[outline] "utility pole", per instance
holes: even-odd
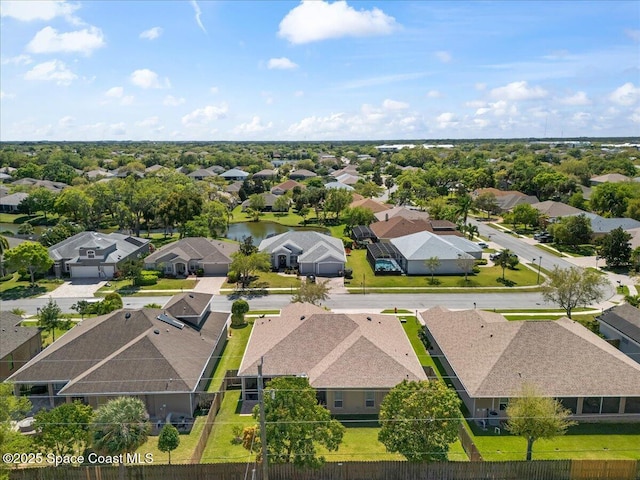
[[[263,374],[262,370],[263,368],[263,358],[262,356],[258,365],[258,395],[260,419],[260,435],[262,459],[262,480],[268,480],[268,467],[267,446],[266,423],[264,401]]]
[[[537,276],[537,285],[539,284],[540,280],[540,276],[541,264],[542,258],[540,255],[539,260]]]

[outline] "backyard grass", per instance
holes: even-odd
[[[553,243],[553,247],[561,252],[565,252],[573,256],[592,256],[596,254],[596,249],[594,245],[588,244],[579,245],[575,248],[571,246],[563,245]]]
[[[291,210],[287,213],[265,212],[260,215],[260,221],[269,221],[281,224],[287,226],[306,226],[303,217],[294,213]],[[242,212],[242,207],[238,206],[231,212],[230,223],[235,223],[252,221],[253,217]],[[306,223],[310,226],[315,224],[315,214],[312,209],[308,217]]]
[[[299,288],[301,282],[300,278],[293,275],[281,275],[276,272],[259,272],[254,276],[258,278],[251,282],[249,288],[255,289],[266,288],[289,288],[289,290],[271,293],[281,293],[292,294],[295,289]],[[221,290],[236,290],[236,285],[226,282],[222,285]]]
[[[594,423],[592,424],[581,424],[570,428],[566,435],[549,440],[539,440],[534,443],[533,450],[533,460],[590,459],[598,460],[631,459],[640,460],[640,423],[609,424],[605,423]],[[525,460],[526,451],[526,442],[524,438],[511,435],[503,429],[499,436],[491,429],[484,433],[474,424],[469,428],[473,440],[485,460],[494,461]]]
[[[483,287],[491,287],[509,290],[496,280],[502,277],[502,268],[497,266],[489,267],[480,267],[480,273],[468,275],[468,282],[464,281],[464,275],[434,276],[440,284],[430,285],[431,276],[408,276],[404,275],[396,276],[376,276],[366,258],[366,250],[353,250],[348,258],[347,267],[353,269],[353,279],[345,283],[347,287],[357,293],[362,291],[363,274],[364,276],[364,286],[365,293],[371,289],[396,287],[400,288],[404,287],[409,289],[417,287],[432,289],[437,291],[443,287],[460,287],[464,288]],[[514,286],[536,286],[537,273],[520,264],[515,270],[506,269],[505,274],[506,280],[513,282]]]
[[[76,322],[69,322],[69,324],[65,326],[67,328],[58,328],[54,329],[53,335],[49,330],[41,330],[42,345],[42,349],[53,343],[54,336],[56,341],[77,324]],[[21,325],[27,327],[38,327],[38,320],[26,320],[21,322]]]
[[[392,313],[407,314],[412,313],[411,311],[404,309],[386,309],[381,312],[383,314],[394,314]]]
[[[216,392],[220,390],[225,374],[227,370],[235,370],[239,368],[253,325],[253,320],[248,320],[246,326],[239,328],[230,328],[229,331],[230,336],[215,367],[207,389],[208,392]]]
[[[171,452],[171,460],[172,464],[184,464],[189,463],[206,421],[206,416],[198,416],[195,420],[192,430],[189,434],[180,434],[180,444],[175,450]],[[146,442],[136,450],[136,453],[145,454],[150,452],[153,456],[153,464],[168,464],[168,453],[158,450],[158,442],[159,436],[150,436]]]
[[[163,246],[176,241],[179,240],[179,234],[177,233],[165,236],[163,233],[151,233],[151,235],[146,235],[141,232],[141,236],[144,238],[150,239],[153,246],[157,249],[161,248]]]
[[[197,280],[183,279],[159,278],[155,285],[143,286],[133,286],[131,280],[112,280],[108,282],[111,286],[103,286],[97,291],[102,293],[116,290],[119,293],[124,292],[154,290],[186,290],[193,289],[198,281]]]
[[[415,316],[408,317],[406,322],[402,324],[404,330],[411,344],[418,359],[422,366],[430,366],[439,374],[436,365],[423,344],[418,335],[422,327]]]
[[[12,278],[4,282],[0,282],[0,300],[8,300],[38,296],[42,295],[55,289],[63,283],[61,280],[51,279],[41,279],[36,281],[36,285],[32,286],[29,281],[21,281],[19,273],[14,273]]]

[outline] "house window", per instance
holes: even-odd
[[[501,398],[499,401],[499,410],[501,411],[505,411],[507,407],[508,403],[508,399],[506,398]]]
[[[95,251],[93,250],[87,250],[87,257],[91,259],[95,258]]]
[[[562,397],[564,398],[560,398],[556,399],[563,405],[563,407],[571,411],[571,413],[576,414],[577,410],[577,398],[573,397]]]
[[[368,408],[374,408],[375,406],[375,392],[373,391],[366,391],[365,394],[365,407]]]
[[[601,413],[606,414],[617,414],[619,411],[620,401],[620,397],[603,397]]]
[[[341,391],[335,391],[334,394],[334,408],[343,408],[343,392]]]
[[[583,399],[583,403],[582,414],[599,414],[600,412],[602,397],[587,397]]]

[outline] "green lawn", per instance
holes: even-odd
[[[263,315],[280,315],[281,310],[278,310],[275,309],[271,310],[251,310],[246,314],[248,315],[252,315],[256,316]]]
[[[437,374],[439,373],[434,362],[432,357],[428,353],[424,345],[418,336],[418,334],[422,327],[414,316],[407,317],[407,322],[402,324],[406,334],[422,366],[428,366],[433,367]]]
[[[194,288],[198,280],[186,279],[181,279],[159,278],[157,283],[155,285],[143,286],[132,286],[131,280],[109,280],[110,286],[104,286],[99,289],[98,292],[102,292],[117,291],[118,293],[135,291],[156,290],[173,290],[175,291],[184,289],[187,290]]]
[[[506,288],[496,280],[502,277],[502,267],[480,267],[480,274],[470,274],[466,283],[463,275],[438,276],[434,277],[439,281],[439,285],[430,285],[431,276],[376,276],[366,258],[366,250],[353,250],[348,258],[347,267],[353,269],[353,279],[346,281],[345,284],[356,293],[360,293],[362,289],[362,283],[364,274],[365,292],[369,289],[395,287],[402,287],[411,288],[420,287],[436,291],[443,287],[460,287],[464,288],[483,287]],[[536,286],[537,273],[520,264],[515,270],[506,269],[505,278],[510,281],[514,282],[515,286]]]
[[[49,330],[41,330],[42,345],[43,349],[52,343],[55,336],[56,341],[77,324],[76,322],[71,322],[68,324],[68,328],[58,328],[54,329],[53,335]],[[34,320],[26,320],[21,322],[21,326],[32,327],[38,327],[38,319]]]
[[[208,386],[208,392],[215,392],[219,391],[225,374],[227,370],[235,370],[239,368],[253,325],[253,320],[248,318],[247,325],[241,328],[229,328],[230,337],[215,368],[210,382]]]
[[[633,459],[640,460],[640,423],[611,424],[601,423],[599,424],[583,424],[570,428],[566,435],[550,440],[539,440],[534,443],[533,450],[533,460],[583,459]],[[502,430],[500,435],[496,435],[490,428],[487,432],[482,432],[478,427],[472,426],[472,438],[485,460],[492,461],[525,460],[526,450],[526,440],[520,437],[513,436]]]
[[[295,276],[289,276],[281,275],[276,272],[259,272],[255,276],[258,278],[250,284],[250,288],[256,289],[265,288],[289,288],[289,291],[273,292],[274,293],[283,293],[290,294],[301,285],[301,280]],[[221,289],[226,289],[235,290],[237,285],[226,282],[222,285]]]
[[[570,246],[558,244],[553,243],[552,246],[561,252],[565,252],[574,256],[592,256],[596,254],[596,250],[594,245],[588,244],[579,245],[575,248]]]
[[[564,257],[566,256],[557,251],[542,244],[535,244],[536,247],[544,251],[557,257]]]
[[[176,241],[179,240],[179,234],[175,233],[171,235],[166,236],[162,233],[153,233],[149,236],[141,232],[141,237],[151,239],[152,244],[157,250],[163,246]]]
[[[411,311],[404,309],[386,309],[381,312],[383,314],[391,314],[395,313],[406,314],[412,313]]]
[[[287,226],[304,226],[305,224],[303,219],[301,216],[294,213],[291,209],[288,213],[263,212],[260,216],[260,221],[269,221],[281,224]],[[237,206],[232,212],[232,215],[230,219],[230,223],[234,223],[252,221],[252,217],[243,212],[241,206]],[[313,226],[316,222],[311,220],[315,220],[315,214],[312,209],[307,219],[307,224],[311,223]]]
[[[195,420],[194,426],[189,434],[180,434],[180,445],[171,454],[171,460],[172,464],[189,463],[206,421],[206,416],[198,416]],[[158,436],[150,436],[145,444],[144,444],[135,451],[143,455],[147,453],[153,454],[153,464],[164,464],[168,463],[168,453],[162,452],[158,449]]]
[[[12,279],[4,282],[0,282],[0,300],[8,300],[38,296],[42,295],[55,289],[63,283],[62,280],[50,279],[41,279],[37,281],[35,286],[31,286],[30,281],[21,281],[18,273],[14,273]]]

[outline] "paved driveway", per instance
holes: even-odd
[[[200,277],[196,285],[193,290],[195,292],[218,294],[222,285],[226,282],[226,277]]]
[[[105,285],[106,281],[102,280],[78,279],[76,280],[66,281],[56,289],[39,297],[42,298],[79,298],[77,299],[86,298],[90,298],[94,297],[94,293],[100,288]]]

